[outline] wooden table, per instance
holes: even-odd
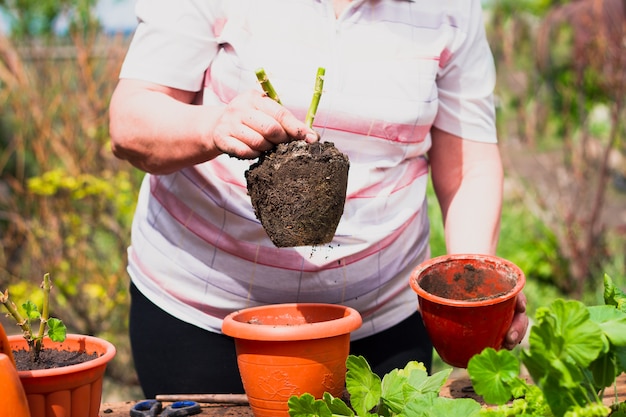
[[[197,415],[203,417],[254,417],[249,407],[245,405],[241,405],[209,403],[200,403],[202,408],[202,413]],[[460,376],[448,381],[441,391],[442,396],[450,398],[472,398],[482,403],[482,398],[475,393],[471,387],[470,379],[466,376]],[[128,401],[119,403],[104,403],[101,408],[100,417],[128,417],[130,414],[130,410],[136,401]],[[626,401],[626,374],[622,374],[617,380],[617,392],[620,401]],[[610,404],[613,402],[615,392],[612,386],[605,391],[605,403]],[[169,404],[164,401],[164,405]]]

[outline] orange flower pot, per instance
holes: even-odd
[[[101,403],[103,378],[106,366],[116,353],[115,347],[107,341],[91,336],[68,334],[65,341],[61,343],[52,342],[48,339],[44,339],[44,349],[51,349],[77,351],[83,351],[89,353],[96,353],[100,356],[93,360],[78,364],[51,369],[24,371],[18,371],[18,375],[27,396],[31,417],[98,417]],[[20,335],[9,336],[9,342],[13,351],[27,348],[27,341]]]
[[[438,256],[421,264],[412,271],[410,285],[417,294],[424,324],[434,347],[444,362],[456,367],[466,368],[470,358],[487,347],[500,349],[514,316],[517,296],[525,286],[525,276],[519,267],[507,260],[493,256],[466,254]]]
[[[225,334],[235,338],[239,370],[254,417],[273,417],[288,416],[288,399],[293,395],[309,393],[319,399],[326,391],[335,396],[341,396],[345,386],[346,361],[349,353],[350,333],[360,327],[362,322],[360,314],[352,308],[332,304],[295,303],[253,307],[232,313],[224,319],[222,330]]]
[[[0,392],[2,393],[0,399],[0,416],[23,417],[30,417],[28,402],[14,364],[11,348],[5,332],[0,323]]]

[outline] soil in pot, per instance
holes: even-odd
[[[79,352],[66,350],[42,349],[38,360],[34,362],[29,351],[25,349],[21,349],[12,351],[18,371],[36,370],[45,369],[50,369],[78,364],[98,358],[98,353]]]
[[[333,238],[343,212],[346,196],[349,165],[349,158],[337,149],[332,142],[307,143],[303,141],[294,141],[280,144],[260,157],[258,162],[252,165],[245,175],[249,194],[257,217],[275,246],[280,247],[313,246],[329,243]]]

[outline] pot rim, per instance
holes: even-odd
[[[89,370],[106,364],[112,360],[116,354],[116,349],[114,345],[106,340],[98,337],[80,334],[67,334],[64,342],[51,342],[48,337],[44,337],[44,348],[50,348],[56,345],[62,346],[67,341],[82,340],[87,344],[96,344],[104,347],[104,353],[95,359],[80,363],[56,368],[18,371],[19,378],[28,377],[47,377],[70,373],[74,373]],[[13,349],[18,348],[27,347],[26,339],[21,335],[8,335],[10,345]],[[52,346],[48,345],[50,343],[54,344]]]
[[[418,299],[424,299],[438,304],[459,307],[466,307],[468,308],[495,305],[516,297],[524,288],[526,280],[525,275],[519,266],[508,260],[494,255],[478,254],[469,254],[452,254],[435,257],[423,262],[412,271],[410,278],[410,287],[417,293]],[[517,276],[515,286],[508,292],[497,297],[478,300],[462,300],[450,299],[432,294],[426,291],[419,285],[418,280],[419,275],[436,264],[445,263],[457,260],[476,260],[488,263],[499,263],[503,264],[510,269],[513,274]]]
[[[228,314],[224,319],[222,326],[222,332],[229,336],[240,339],[270,341],[288,341],[320,339],[348,334],[361,326],[362,318],[358,311],[353,308],[337,304],[317,303],[284,303],[282,304],[270,304],[242,309]],[[308,323],[286,324],[271,324],[251,323],[242,319],[243,316],[249,316],[255,313],[266,313],[272,310],[279,310],[285,313],[294,312],[303,308],[310,309],[319,307],[329,310],[335,310],[337,314],[343,315],[330,320]]]

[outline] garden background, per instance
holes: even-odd
[[[36,288],[47,271],[54,281],[53,314],[65,322],[71,332],[96,335],[115,343],[119,353],[108,367],[104,401],[141,398],[128,343],[128,277],[125,270],[131,220],[142,173],[110,154],[107,107],[131,35],[106,31],[96,11],[95,0],[0,0],[0,8],[11,21],[11,31],[0,36],[0,289],[9,289],[13,299],[38,301]],[[626,114],[626,3],[622,0],[580,0],[573,2],[545,0],[493,0],[484,2],[486,26],[498,69],[497,110],[500,141],[505,165],[505,201],[498,255],[517,263],[529,278],[526,289],[530,312],[558,297],[580,299],[591,304],[602,301],[602,276],[606,271],[622,289],[626,287]],[[431,198],[433,256],[445,253],[440,212],[435,200]],[[18,333],[18,329],[6,319],[0,319],[8,333]],[[57,31],[59,19],[64,20],[64,31]]]

